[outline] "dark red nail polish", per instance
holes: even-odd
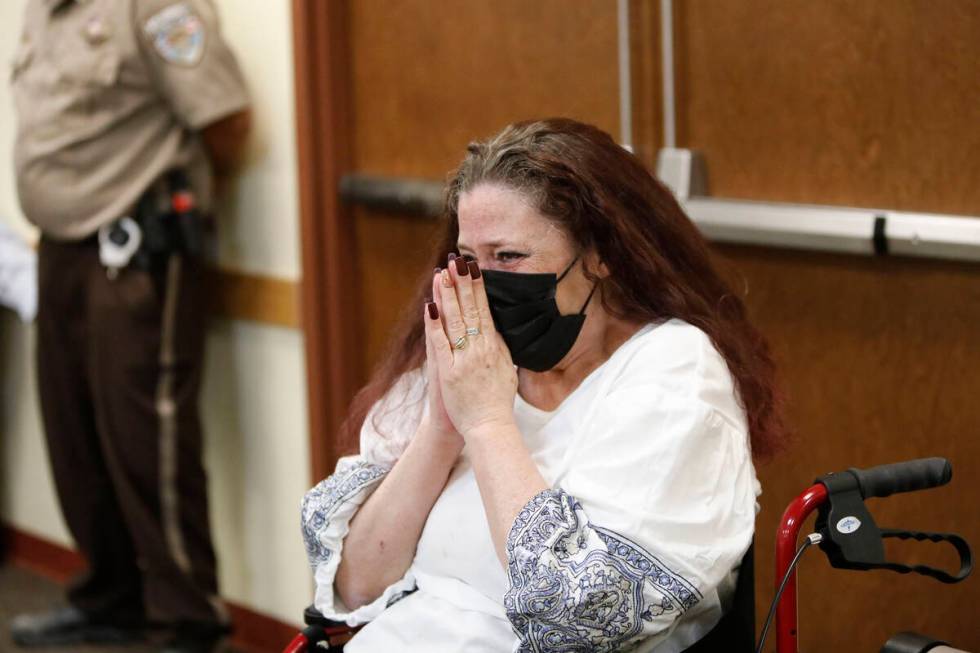
[[[470,261],[468,264],[468,268],[471,275],[473,279],[479,279],[481,276],[481,272],[478,265],[476,261]]]
[[[468,267],[466,261],[461,258],[455,259],[456,269],[459,276],[468,276],[469,272]]]
[[[434,320],[439,318],[439,314],[437,306],[434,302],[430,302],[426,305],[429,317]]]

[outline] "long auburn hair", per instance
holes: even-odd
[[[610,273],[605,279],[591,278],[601,285],[603,307],[617,317],[643,323],[680,319],[704,331],[726,362],[748,420],[753,457],[764,461],[781,448],[785,433],[780,395],[776,387],[775,368],[766,340],[748,321],[743,301],[731,291],[712,266],[706,242],[670,192],[639,161],[598,128],[569,119],[555,118],[511,124],[489,140],[471,143],[461,164],[449,177],[445,199],[445,228],[432,253],[431,268],[444,265],[448,254],[455,251],[458,234],[458,206],[460,195],[482,183],[500,184],[524,194],[540,212],[562,228],[582,252],[593,248]],[[419,281],[415,299],[407,306],[384,357],[367,385],[355,396],[341,436],[352,445],[370,411],[404,373],[421,367],[425,358],[422,307],[431,291],[431,276],[427,271]]]

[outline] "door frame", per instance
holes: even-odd
[[[316,482],[329,474],[341,452],[337,435],[357,386],[358,336],[352,316],[356,292],[355,234],[350,210],[340,202],[339,183],[350,167],[350,94],[347,2],[339,0],[292,0],[292,8],[302,279],[300,285],[301,323],[305,346],[311,479]]]

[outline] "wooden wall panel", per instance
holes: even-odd
[[[433,220],[415,219],[359,209],[355,213],[356,239],[358,247],[360,293],[364,299],[358,307],[357,314],[365,335],[359,359],[361,363],[359,383],[363,385],[368,379],[368,374],[383,354],[397,322],[403,311],[412,309],[407,304],[409,299],[414,297],[416,285],[422,275],[429,271],[429,255],[439,233],[441,222]],[[417,312],[421,319],[422,307],[418,306]]]
[[[755,322],[772,341],[789,399],[789,419],[795,431],[792,447],[773,463],[758,467],[764,490],[757,527],[757,613],[760,623],[773,592],[772,544],[778,520],[788,500],[821,473],[935,455],[947,456],[954,465],[953,483],[943,488],[868,502],[878,525],[928,531],[955,531],[980,547],[980,522],[977,518],[975,478],[980,477],[980,320],[980,274],[975,266],[901,259],[881,259],[728,247],[720,249],[719,262],[733,286],[743,292]],[[980,599],[980,585],[975,577],[953,587],[928,579],[885,572],[854,572],[831,569],[822,553],[813,551],[804,559],[800,584],[800,650],[874,651],[900,630],[914,630],[946,638],[967,650],[980,650],[980,637],[974,619]],[[957,568],[945,548],[918,545],[895,548],[898,559]]]
[[[974,0],[903,0],[851,1],[763,0],[723,2],[694,0],[676,3],[676,13],[679,144],[705,152],[712,196],[867,206],[980,215],[980,5]]]
[[[630,0],[629,5],[631,65],[631,86],[633,121],[633,152],[651,169],[655,169],[657,153],[663,142],[663,117],[661,93],[662,75],[659,8],[656,0]]]
[[[694,0],[676,4],[679,144],[705,153],[711,195],[765,200],[839,204],[980,215],[980,4],[958,0],[942,2],[707,2]],[[818,474],[852,466],[866,466],[931,455],[945,455],[954,462],[954,484],[944,489],[871,502],[881,525],[960,532],[980,546],[980,524],[975,507],[979,494],[971,482],[980,472],[980,403],[980,266],[809,254],[752,248],[723,248],[720,255],[736,288],[747,288],[750,311],[777,351],[790,401],[790,420],[797,433],[793,448],[775,463],[759,468],[765,492],[757,533],[768,549],[760,551],[757,583],[760,618],[773,592],[771,538],[786,501]],[[974,622],[980,587],[975,578],[953,587],[916,577],[831,570],[820,554],[809,554],[803,565],[801,585],[801,650],[873,651],[894,633],[907,628],[945,637],[967,650],[980,649],[980,632]],[[944,552],[904,546],[894,553],[917,561],[953,562]]]
[[[523,0],[433,2],[429,0],[359,0],[351,4],[353,115],[354,168],[360,172],[441,178],[458,163],[469,140],[494,133],[510,121],[561,114],[588,121],[618,135],[618,109],[616,4],[605,0],[537,0],[529,3]]]

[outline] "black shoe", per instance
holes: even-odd
[[[86,614],[74,607],[68,606],[41,613],[19,615],[11,621],[11,637],[17,645],[25,647],[40,647],[91,644],[128,644],[142,640],[142,632],[138,628],[93,622]]]
[[[181,623],[176,626],[174,637],[163,646],[160,653],[213,653],[218,651],[222,638],[230,632],[230,628],[218,625],[191,623]]]

